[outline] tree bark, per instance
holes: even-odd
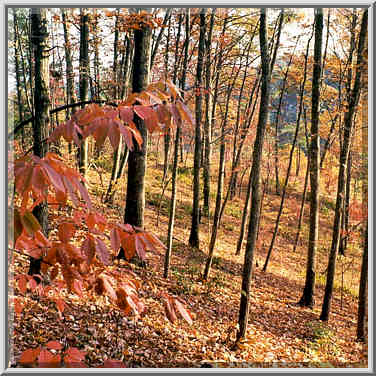
[[[172,248],[173,238],[173,233],[175,220],[176,202],[177,182],[178,174],[177,176],[179,153],[179,145],[181,138],[181,126],[179,123],[176,130],[174,150],[174,156],[172,174],[172,189],[170,205],[169,216],[168,232],[167,241],[167,248],[165,256],[164,269],[164,278],[168,278]],[[184,47],[184,57],[182,69],[182,76],[180,84],[181,89],[184,90],[186,80],[186,76],[188,56],[190,33],[190,10],[191,9],[187,8],[186,12],[186,37]],[[182,91],[182,95],[184,98],[184,91]]]
[[[80,17],[80,48],[79,71],[79,89],[80,101],[88,101],[89,74],[89,66],[88,43],[89,39],[88,18],[87,9],[82,7]],[[79,153],[79,168],[80,172],[85,179],[88,165],[88,137],[82,141],[80,146]]]
[[[353,118],[359,98],[361,85],[361,77],[363,69],[363,51],[367,32],[368,12],[366,9],[363,14],[361,28],[359,36],[355,79],[353,87],[350,94],[348,110],[345,114],[344,123],[344,132],[343,143],[340,155],[340,166],[338,180],[336,207],[334,219],[332,241],[328,264],[327,275],[327,279],[323,303],[320,320],[325,321],[329,320],[335,273],[336,261],[340,237],[340,232],[342,212],[346,181],[345,177],[347,161],[349,152],[350,140]]]
[[[205,50],[205,39],[206,25],[205,21],[206,9],[202,7],[200,15],[200,32],[198,52],[195,88],[196,92],[196,102],[195,119],[196,123],[195,130],[195,141],[194,164],[193,191],[192,215],[191,232],[190,230],[189,244],[195,248],[199,248],[199,214],[200,192],[200,166],[202,147],[201,132],[202,110],[202,74]]]
[[[204,201],[203,206],[203,214],[209,217],[210,211],[210,183],[211,173],[210,169],[211,157],[211,134],[212,122],[211,109],[212,105],[211,84],[211,64],[212,64],[210,55],[212,35],[213,31],[216,8],[213,8],[211,13],[208,34],[206,41],[205,70],[205,83],[206,87],[205,96],[205,111],[204,134],[204,153],[203,176],[203,197]]]
[[[312,98],[311,121],[311,141],[309,153],[310,165],[310,183],[311,187],[310,202],[310,219],[309,240],[306,273],[306,279],[303,294],[299,302],[300,306],[305,306],[313,308],[314,304],[315,278],[315,261],[318,238],[319,214],[319,180],[320,176],[319,163],[320,157],[319,134],[319,113],[320,91],[320,86],[322,51],[323,13],[322,7],[315,10],[315,33],[314,56],[314,62],[312,84]]]
[[[144,224],[145,190],[145,181],[147,154],[147,144],[148,134],[147,129],[142,119],[135,115],[134,120],[143,140],[142,145],[129,152],[128,163],[128,176],[127,191],[124,220],[126,223],[143,228]],[[144,24],[141,29],[134,31],[134,54],[133,67],[132,88],[133,92],[139,93],[147,88],[149,82],[151,43],[151,29]]]
[[[239,315],[239,330],[237,334],[237,341],[245,337],[247,328],[249,315],[250,295],[252,275],[254,252],[256,241],[257,224],[259,220],[260,198],[260,186],[261,164],[264,138],[268,115],[268,109],[270,90],[270,66],[268,48],[266,17],[266,8],[260,9],[260,42],[262,74],[261,81],[261,93],[259,115],[256,137],[254,145],[252,167],[250,177],[252,180],[252,194],[250,216],[247,244],[245,253],[242,282]]]
[[[30,37],[33,48],[33,55],[35,63],[34,67],[35,75],[34,90],[35,116],[33,122],[33,153],[42,159],[48,151],[48,144],[44,141],[48,138],[49,128],[49,108],[50,104],[49,95],[49,64],[48,45],[47,12],[47,8],[31,8],[31,35]],[[33,213],[41,225],[43,233],[47,236],[49,231],[48,224],[48,207],[47,203],[42,203],[34,208]],[[40,274],[41,259],[30,258],[30,262],[29,275]]]

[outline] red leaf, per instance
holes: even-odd
[[[108,277],[103,275],[102,278],[103,282],[103,286],[109,297],[115,301],[117,298],[116,292],[115,291]]]
[[[59,298],[56,301],[56,305],[59,311],[59,312],[63,313],[63,312],[65,308],[65,303],[63,299]]]
[[[153,117],[154,111],[150,106],[135,105],[134,108],[134,112],[143,120],[149,119],[149,118]]]
[[[56,191],[66,192],[65,191],[65,187],[59,174],[50,166],[48,162],[41,160],[40,164],[43,167],[49,178],[51,183],[54,187]]]
[[[112,249],[116,252],[119,250],[120,246],[120,239],[119,234],[117,229],[113,228],[110,233],[110,237],[111,245]]]
[[[101,260],[104,265],[110,265],[110,255],[105,244],[104,243],[101,239],[97,238],[96,240],[96,244],[95,248],[99,259]]]
[[[58,228],[58,236],[61,242],[66,243],[68,243],[73,237],[75,233],[76,229],[74,224],[65,222],[65,223],[60,224]]]
[[[121,106],[120,108],[119,106],[120,117],[123,122],[129,124],[133,122],[134,113],[133,112],[133,108],[128,106]]]
[[[38,363],[40,367],[57,367],[60,362],[61,362],[61,358],[60,355],[55,355],[50,352],[50,351],[43,349],[40,353],[38,359]]]
[[[28,281],[25,275],[20,275],[20,277],[18,279],[18,286],[20,293],[24,295],[27,291],[27,283]]]
[[[20,315],[22,313],[24,306],[19,299],[15,299],[14,304],[14,310],[17,315]]]
[[[73,288],[74,292],[76,292],[81,298],[83,295],[83,289],[82,282],[78,280],[74,280],[73,283]]]
[[[132,237],[134,238],[136,251],[139,257],[143,260],[145,260],[146,256],[146,254],[143,242],[140,239],[139,234],[136,234]]]
[[[63,346],[60,342],[54,341],[50,341],[45,345],[48,349],[60,350],[64,347]]]
[[[29,286],[31,291],[34,291],[36,289],[37,285],[37,284],[34,278],[30,278],[29,281]]]
[[[88,265],[92,265],[91,264],[95,254],[95,246],[94,239],[90,236],[88,236],[86,240],[82,243],[81,250],[81,252],[84,257],[85,258]]]
[[[19,359],[19,363],[24,364],[30,364],[35,362],[39,355],[41,351],[41,348],[37,348],[33,349],[28,349],[24,351],[21,355]]]
[[[174,298],[173,300],[174,308],[175,306],[175,311],[179,313],[182,318],[190,324],[192,324],[192,318],[190,313],[185,307],[178,299]]]
[[[163,301],[165,309],[165,312],[167,317],[170,321],[170,322],[174,323],[177,319],[173,304],[170,298],[164,298]]]
[[[65,363],[68,356],[68,362],[79,362],[85,359],[86,352],[83,352],[78,349],[74,347],[69,347],[65,352],[66,357],[64,359]]]
[[[108,359],[104,361],[103,368],[126,368],[125,364],[122,361],[118,360]]]

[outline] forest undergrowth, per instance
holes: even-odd
[[[179,176],[176,217],[170,275],[168,279],[163,278],[164,253],[147,253],[147,267],[130,264],[141,285],[139,292],[147,307],[147,314],[140,318],[127,317],[112,309],[104,297],[88,302],[66,292],[66,308],[61,315],[53,304],[30,292],[25,295],[27,303],[21,315],[15,318],[12,339],[14,343],[13,365],[25,349],[41,346],[53,339],[67,346],[75,347],[86,353],[85,362],[88,367],[100,367],[106,359],[116,359],[130,367],[367,367],[367,345],[356,342],[357,287],[359,283],[361,252],[356,244],[350,245],[345,257],[339,256],[332,307],[332,314],[328,323],[323,323],[319,319],[324,290],[327,261],[330,245],[333,210],[321,204],[320,224],[316,282],[315,306],[313,310],[297,305],[304,285],[309,215],[309,204],[306,205],[300,242],[295,253],[293,247],[297,226],[301,196],[291,191],[287,196],[279,233],[267,273],[262,269],[271,239],[280,199],[273,191],[272,184],[264,199],[251,293],[250,319],[246,340],[234,347],[236,337],[244,246],[240,256],[235,254],[247,181],[243,181],[243,193],[229,202],[219,231],[212,271],[208,281],[204,282],[201,277],[206,259],[212,219],[203,216],[200,228],[200,250],[188,247],[192,187],[190,169],[186,167]],[[145,228],[155,234],[166,244],[168,221],[169,187],[161,197],[163,168],[160,156],[158,161],[154,152],[149,154],[146,184],[146,203]],[[111,163],[106,152],[106,156],[90,167],[87,175],[89,191],[96,207],[102,207],[107,219],[117,221],[123,217],[123,204],[126,190],[125,177],[117,187],[114,202],[108,206],[100,201],[106,191],[111,172]],[[184,300],[193,316],[193,325],[181,320],[172,324],[163,313],[164,308],[158,299],[158,292],[163,289]],[[16,252],[14,266],[16,275],[26,269],[28,260]],[[111,268],[121,272],[126,266],[125,261],[116,260]],[[59,213],[55,211],[49,214],[52,232]],[[68,158],[71,164],[74,159],[73,153]]]

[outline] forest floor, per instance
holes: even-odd
[[[263,272],[262,268],[270,242],[280,200],[279,196],[269,193],[265,197],[258,244],[256,251],[251,297],[249,327],[246,340],[233,349],[237,326],[244,247],[240,256],[235,255],[244,199],[237,196],[228,204],[218,236],[210,279],[204,283],[200,277],[205,264],[211,220],[203,216],[200,231],[200,251],[187,246],[191,219],[192,171],[189,167],[180,170],[177,208],[170,276],[167,280],[163,278],[164,251],[159,254],[147,253],[147,268],[129,264],[142,284],[139,293],[147,307],[147,314],[141,318],[126,317],[111,308],[101,299],[96,302],[85,302],[67,294],[66,299],[68,304],[61,319],[53,303],[37,299],[29,292],[26,296],[28,302],[21,316],[15,319],[13,327],[13,366],[23,350],[42,345],[53,339],[86,352],[87,367],[99,367],[105,359],[122,360],[127,367],[361,367],[367,367],[367,344],[356,343],[357,293],[362,250],[355,243],[350,246],[345,257],[339,257],[335,287],[329,323],[321,323],[319,317],[323,296],[333,210],[322,205],[321,212],[319,253],[317,259],[317,287],[315,295],[316,303],[313,310],[297,306],[303,290],[305,275],[309,206],[306,207],[301,239],[296,252],[292,251],[297,226],[301,195],[290,193],[287,198],[278,236],[267,272]],[[161,195],[162,166],[151,153],[147,175],[145,227],[166,243],[170,191],[166,190],[157,219]],[[113,206],[105,208],[99,199],[106,190],[110,174],[111,162],[99,161],[89,172],[89,191],[97,206],[104,208],[106,219],[122,222],[125,192],[125,184],[118,186]],[[192,326],[182,320],[173,324],[168,321],[158,294],[162,289],[185,300],[194,319]],[[26,272],[27,260],[15,254],[15,272]],[[127,266],[124,260],[112,267],[120,271]],[[214,207],[216,187],[212,185],[212,202]]]

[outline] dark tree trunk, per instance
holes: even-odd
[[[309,153],[310,165],[310,183],[311,187],[310,200],[310,219],[309,240],[306,273],[306,279],[303,294],[299,302],[300,305],[313,308],[314,304],[315,276],[315,261],[318,238],[319,214],[319,162],[320,158],[319,139],[319,113],[320,91],[321,64],[322,48],[323,18],[323,9],[318,7],[315,11],[315,33],[314,56],[314,62],[312,84],[312,98],[311,121],[311,141]]]
[[[46,12],[46,8],[31,8],[31,35],[30,37],[33,48],[35,65],[34,66],[35,75],[34,92],[35,114],[33,122],[33,154],[41,158],[44,157],[48,150],[48,145],[46,141],[49,131],[49,108],[50,104],[49,95],[49,71],[48,36]],[[47,203],[42,203],[34,208],[33,213],[41,225],[43,233],[47,236],[49,231],[48,226],[48,208]],[[29,275],[40,274],[41,259],[30,258],[30,262]]]
[[[196,119],[195,134],[194,170],[193,185],[192,223],[189,241],[190,245],[195,248],[199,248],[199,214],[200,192],[200,166],[202,147],[201,132],[202,110],[202,74],[205,50],[205,37],[206,25],[205,21],[206,9],[202,7],[200,15],[200,32],[197,62],[196,80],[195,87],[197,92],[196,99],[195,121]]]
[[[334,282],[336,262],[337,255],[340,237],[341,219],[345,192],[346,178],[345,178],[347,162],[349,152],[350,140],[353,118],[359,98],[361,85],[361,77],[363,69],[363,51],[367,32],[368,12],[366,9],[363,14],[358,46],[357,57],[356,71],[354,84],[350,94],[348,110],[345,114],[344,123],[344,130],[343,143],[340,155],[340,165],[338,181],[336,205],[333,228],[333,234],[331,247],[328,264],[327,274],[327,278],[323,303],[320,319],[324,321],[328,321],[329,317]]]
[[[254,145],[252,167],[250,177],[252,180],[252,194],[250,216],[247,244],[245,253],[242,282],[241,291],[241,296],[239,314],[239,330],[237,334],[237,341],[245,337],[247,329],[249,315],[250,295],[252,275],[254,252],[256,241],[256,235],[259,218],[260,200],[260,186],[261,164],[264,138],[268,115],[268,111],[270,88],[270,66],[268,48],[266,17],[266,8],[260,9],[260,42],[262,74],[261,81],[261,93],[259,115],[256,137]]]
[[[80,17],[80,48],[79,71],[79,89],[80,101],[88,101],[89,74],[89,64],[88,43],[89,39],[88,18],[87,9],[83,8],[82,7]],[[79,169],[81,174],[85,178],[87,170],[88,164],[88,138],[82,141],[79,151]]]
[[[360,277],[359,290],[358,310],[357,327],[357,340],[361,342],[365,342],[365,324],[367,300],[367,291],[368,269],[368,221],[365,226],[364,237],[364,250],[362,260],[361,273]]]
[[[350,149],[349,153],[346,171],[346,179],[345,196],[343,206],[343,213],[341,223],[341,235],[338,253],[344,256],[347,248],[347,244],[349,225],[349,208],[350,204],[351,184],[351,174],[352,154]]]
[[[128,174],[127,193],[125,209],[124,221],[129,224],[143,228],[144,224],[145,190],[145,181],[147,154],[147,144],[148,134],[147,129],[143,121],[136,114],[134,120],[143,140],[141,147],[137,147],[132,151],[129,152],[128,163]],[[132,88],[133,92],[139,93],[145,89],[149,83],[151,39],[151,29],[145,25],[142,29],[134,31],[134,54],[133,67]]]

